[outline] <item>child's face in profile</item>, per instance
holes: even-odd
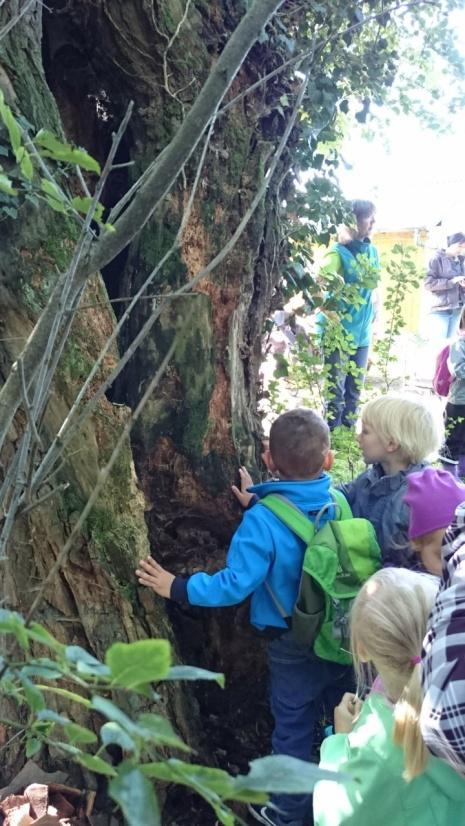
[[[361,429],[358,435],[358,439],[365,463],[370,464],[383,461],[386,457],[388,453],[388,447],[371,426],[362,420],[361,425]]]
[[[420,556],[422,565],[431,573],[441,577],[442,571],[442,562],[441,551],[442,541],[446,531],[445,527],[431,532],[411,542],[413,548]]]

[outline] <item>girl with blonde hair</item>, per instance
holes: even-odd
[[[360,687],[374,672],[378,675],[366,700],[362,702],[354,695],[346,694],[335,712],[335,734],[323,741],[320,766],[343,772],[351,778],[343,783],[320,781],[314,791],[314,826],[445,826],[465,822],[465,780],[444,762],[428,754],[421,735],[419,720],[422,701],[420,671],[420,653],[429,615],[437,590],[437,580],[427,575],[400,568],[384,568],[369,579],[355,599],[351,615],[352,648]]]

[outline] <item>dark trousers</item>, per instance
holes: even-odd
[[[350,427],[355,423],[360,395],[363,386],[365,375],[365,370],[368,362],[369,346],[357,348],[353,354],[349,355],[343,354],[338,350],[330,353],[325,360],[331,365],[329,374],[330,390],[332,398],[327,402],[327,419],[331,430],[341,424]],[[349,372],[350,367],[358,368],[355,375]]]
[[[340,665],[317,657],[309,647],[297,643],[290,632],[269,643],[268,652],[270,679],[271,708],[275,724],[272,739],[273,753],[290,755],[306,761],[311,761],[315,727],[322,713],[323,704],[332,710],[340,701],[345,691],[354,691],[353,667]],[[283,814],[274,815],[279,826],[290,823],[300,825],[312,810],[311,795],[293,795],[277,794],[272,796],[272,802]]]
[[[460,457],[465,455],[465,405],[458,405],[447,403],[445,412],[446,438],[447,455],[455,461],[459,461]]]

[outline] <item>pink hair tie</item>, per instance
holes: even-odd
[[[414,666],[421,663],[421,656],[417,656],[419,655],[413,657],[410,659],[410,663],[413,667]]]

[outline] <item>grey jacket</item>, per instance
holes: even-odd
[[[448,399],[448,403],[456,405],[465,405],[465,336],[459,336],[459,338],[451,344],[448,361],[448,365],[451,373],[454,377],[449,390]]]
[[[423,469],[428,463],[410,464],[407,469],[392,475],[385,475],[381,464],[375,464],[351,482],[343,484],[339,489],[344,493],[352,509],[354,517],[364,517],[373,524],[382,552],[382,566],[406,567],[415,570],[423,570],[419,557],[410,549],[408,540],[409,510],[403,499],[407,492],[407,484],[406,479],[408,474]]]
[[[428,266],[428,270],[424,282],[425,287],[433,293],[433,301],[431,309],[436,310],[442,310],[455,309],[463,305],[465,298],[465,290],[457,284],[451,282],[456,277],[464,274],[464,261],[463,257],[453,258],[447,255],[445,250],[439,250],[431,260]]]

